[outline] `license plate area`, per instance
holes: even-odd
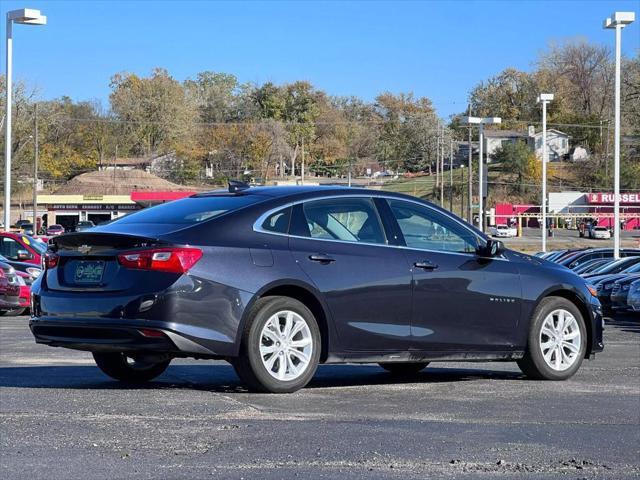
[[[103,278],[105,267],[105,262],[98,260],[85,260],[81,261],[78,261],[75,267],[74,276],[74,284],[93,285],[100,284]]]

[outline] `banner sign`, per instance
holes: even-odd
[[[591,193],[585,194],[587,203],[592,204],[613,204],[615,197],[613,193],[604,193]],[[640,193],[620,193],[620,204],[640,204]]]

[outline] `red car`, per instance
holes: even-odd
[[[10,260],[31,263],[39,267],[41,266],[41,257],[47,249],[47,244],[40,240],[21,233],[4,232],[0,232],[0,254]]]
[[[56,236],[65,233],[65,230],[63,226],[58,224],[54,224],[49,226],[46,230],[46,235],[51,236]]]
[[[21,291],[17,275],[13,267],[0,261],[0,315],[4,315],[10,312],[13,314],[20,314],[24,312],[20,296]],[[27,302],[27,308],[29,305],[27,300]]]

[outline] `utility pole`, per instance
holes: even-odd
[[[473,203],[472,200],[473,179],[472,160],[472,126],[473,125],[469,124],[468,129],[468,207],[467,218],[469,223],[473,225],[472,208]],[[470,104],[469,106],[469,117],[470,115]]]
[[[34,233],[37,234],[39,229],[37,224],[38,210],[37,204],[38,174],[39,148],[38,125],[38,105],[39,104],[35,103],[34,108],[34,137],[35,147],[34,164],[33,187],[33,219]]]
[[[444,125],[442,125],[442,140],[440,143],[440,170],[441,176],[440,181],[441,179],[440,186],[440,206],[444,208]]]
[[[547,137],[546,120],[547,104],[554,99],[554,95],[541,93],[538,98],[538,102],[542,104],[542,184],[542,199],[541,203],[542,223],[541,227],[542,233],[542,251],[546,252],[547,220]]]
[[[449,159],[450,177],[449,205],[450,204],[449,210],[453,213],[453,140],[451,136],[450,141],[450,152]]]
[[[304,138],[303,136],[301,143],[301,185],[304,185],[305,165],[304,150]]]
[[[436,175],[435,190],[434,194],[437,195],[437,191],[439,188],[439,171],[440,163],[439,159],[440,151],[440,133],[439,122],[437,125],[437,131],[436,156]]]

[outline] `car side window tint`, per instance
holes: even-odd
[[[17,251],[23,249],[18,242],[11,238],[3,237],[2,240],[0,254],[11,260],[16,260],[18,257]]]
[[[289,225],[291,214],[291,207],[288,207],[271,214],[267,217],[261,226],[263,230],[271,232],[278,233],[287,234],[289,230]]]
[[[303,210],[308,229],[308,235],[313,238],[379,244],[386,244],[385,236],[375,207],[371,199],[363,198],[337,198],[305,202],[303,206]]]
[[[408,202],[399,200],[389,199],[388,203],[397,221],[405,240],[406,246],[418,249],[465,253],[474,253],[478,245],[478,240],[474,234],[447,217],[432,209]]]

